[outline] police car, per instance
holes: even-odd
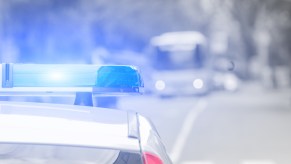
[[[75,101],[75,105],[66,105],[42,103],[2,101],[0,103],[0,163],[16,164],[29,163],[39,163],[44,164],[51,163],[58,164],[62,163],[81,164],[165,164],[171,163],[159,135],[150,121],[136,112],[130,111],[113,110],[105,108],[93,107],[91,102],[92,97],[103,95],[140,94],[143,84],[140,75],[135,67],[129,66],[108,66],[86,65],[52,65],[30,64],[3,64],[0,68],[2,86],[0,90],[0,96],[51,96],[56,95],[60,96],[77,95]]]

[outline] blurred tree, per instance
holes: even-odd
[[[270,38],[270,49],[277,50],[275,55],[270,55],[272,60],[276,60],[284,62],[290,60],[291,49],[289,45],[290,37],[290,2],[286,0],[255,0],[251,1],[231,0],[180,0],[176,1],[154,0],[141,1],[125,0],[114,1],[112,0],[97,0],[87,1],[77,0],[73,1],[67,0],[44,0],[40,1],[28,0],[15,0],[5,1],[1,0],[0,5],[1,12],[0,19],[0,37],[1,47],[2,61],[8,60],[7,55],[3,58],[3,54],[10,54],[16,58],[24,62],[86,62],[96,47],[104,47],[115,54],[124,49],[129,49],[142,52],[147,45],[151,37],[169,31],[196,30],[202,32],[210,39],[216,38],[217,33],[224,33],[226,45],[228,49],[227,52],[242,62],[241,67],[247,69],[249,60],[254,56],[258,54],[258,39],[255,38],[260,31],[266,31]],[[59,60],[55,60],[56,56]]]

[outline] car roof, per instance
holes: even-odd
[[[0,130],[1,128],[0,142],[22,143],[47,144],[77,146],[100,147],[124,150],[139,150],[139,139],[133,135],[135,130],[134,125],[129,125],[134,123],[135,113],[124,111],[102,108],[71,105],[48,104],[44,103],[10,102],[0,102]]]

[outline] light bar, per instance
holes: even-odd
[[[0,95],[21,94],[29,95],[30,94],[34,95],[34,94],[65,93],[87,92],[91,92],[94,94],[104,94],[106,95],[124,93],[140,93],[143,86],[143,82],[139,73],[135,67],[131,66],[105,65],[72,65],[64,64],[66,65],[56,64],[12,64],[3,63],[0,72],[3,76],[0,76],[2,82],[2,86],[0,89]]]

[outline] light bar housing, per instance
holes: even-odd
[[[9,95],[13,94],[24,95],[36,95],[40,94],[44,95],[57,94],[74,94],[77,92],[90,92],[94,95],[110,95],[134,93],[142,93],[144,85],[138,69],[134,66],[118,65],[103,65],[69,64],[61,65],[63,64],[21,64],[3,63],[0,72],[3,76],[0,76],[2,82],[2,86],[0,89],[0,95]]]

